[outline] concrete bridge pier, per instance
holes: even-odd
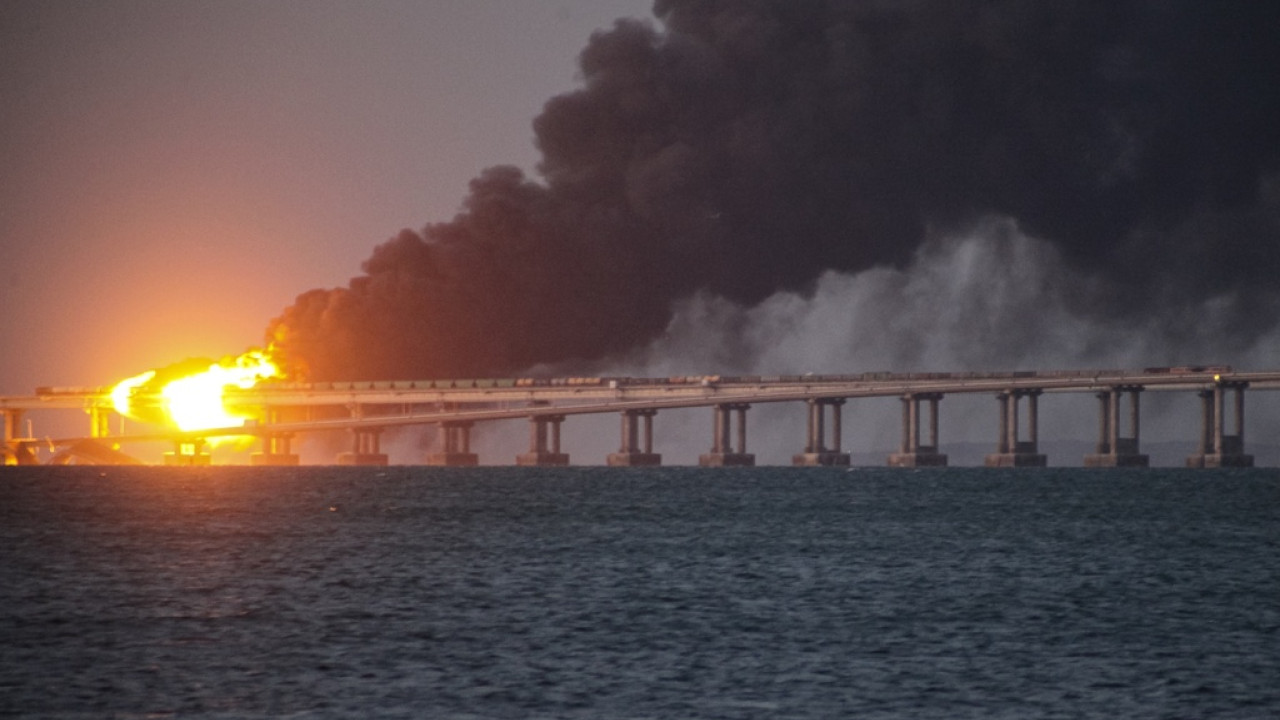
[[[657,411],[653,409],[640,409],[622,411],[621,442],[619,452],[608,454],[607,461],[608,466],[657,466],[661,464],[661,455],[653,452],[653,418]]]
[[[251,465],[258,466],[296,466],[300,464],[299,456],[291,451],[292,433],[278,433],[263,436],[263,451],[252,454],[250,458]]]
[[[427,454],[426,464],[433,466],[468,467],[478,466],[478,454],[472,452],[470,444],[470,432],[475,423],[471,421],[445,421],[440,424],[440,428],[443,448],[441,452]]]
[[[755,456],[746,452],[746,411],[751,407],[747,403],[728,403],[713,406],[714,429],[713,436],[713,446],[710,453],[699,455],[699,465],[707,467],[755,466]],[[733,426],[732,418],[736,414],[737,418],[736,449],[731,439]]]
[[[90,438],[101,438],[110,436],[110,409],[98,406],[92,406],[87,411],[90,417]]]
[[[1099,438],[1095,454],[1085,455],[1084,467],[1149,467],[1149,456],[1139,453],[1140,409],[1140,394],[1144,388],[1140,386],[1116,386],[1107,391],[1100,392],[1096,395],[1100,402],[1099,425]],[[1126,393],[1130,399],[1130,437],[1121,437],[1121,400]]]
[[[291,451],[292,433],[272,433],[262,436],[263,451],[252,454],[250,458],[251,465],[258,466],[299,466],[299,456]],[[268,408],[262,413],[268,424],[280,423],[280,413],[278,409]]]
[[[1048,457],[1038,452],[1038,397],[1043,391],[1039,389],[1018,389],[1002,392],[996,396],[1000,406],[999,436],[997,448],[997,452],[986,456],[984,465],[988,467],[1046,467]],[[1027,421],[1028,439],[1024,441],[1019,438],[1019,402],[1022,397],[1026,397],[1028,401]]]
[[[561,451],[561,424],[565,419],[565,415],[545,415],[530,417],[530,445],[529,452],[517,456],[517,466],[569,466],[569,455]]]
[[[383,428],[377,427],[361,427],[352,429],[353,441],[353,451],[340,453],[337,458],[337,464],[345,466],[384,466],[388,464],[388,456],[380,452],[380,438]]]
[[[910,393],[901,397],[903,404],[903,433],[899,452],[889,456],[887,464],[891,467],[946,467],[948,460],[947,455],[938,452],[938,429],[939,425],[938,404],[943,397],[941,393]],[[922,402],[929,402],[929,430],[927,443],[921,443],[920,432],[920,410]]]
[[[193,467],[211,466],[211,457],[207,449],[206,442],[202,437],[201,438],[174,440],[174,451],[163,453],[163,465],[168,466]]]
[[[32,465],[39,464],[38,458],[29,444],[19,441],[20,433],[19,429],[23,410],[13,408],[5,408],[3,412],[3,428],[2,432],[3,444],[3,455],[0,459],[0,464],[7,465]]]
[[[846,401],[842,398],[817,398],[808,400],[808,427],[807,442],[803,453],[793,455],[793,466],[850,466],[850,454],[842,452],[841,445],[842,432],[841,409]],[[826,416],[828,407],[831,411],[831,445],[827,444]]]
[[[1218,382],[1210,389],[1199,392],[1202,402],[1202,429],[1198,451],[1186,459],[1187,468],[1253,467],[1254,457],[1244,453],[1244,390],[1248,387],[1248,382]],[[1235,435],[1228,435],[1225,431],[1226,394],[1228,390],[1234,391],[1234,415]]]

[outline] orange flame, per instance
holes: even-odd
[[[234,358],[226,358],[220,362],[211,364],[202,371],[184,373],[175,378],[172,372],[151,370],[118,383],[111,392],[114,408],[122,415],[146,421],[158,420],[184,431],[194,431],[240,425],[252,416],[229,409],[225,401],[225,394],[228,388],[249,389],[261,380],[282,377],[279,367],[269,356],[269,351],[252,350]],[[149,412],[142,401],[145,396],[158,401],[159,417],[153,410]]]

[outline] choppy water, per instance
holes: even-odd
[[[1280,715],[1280,474],[1275,471],[890,470],[762,469],[164,469],[10,468],[0,474],[0,715],[33,717],[929,718],[1262,718]]]

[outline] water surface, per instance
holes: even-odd
[[[45,468],[0,470],[0,715],[23,717],[138,717],[831,718],[1254,718],[1280,715],[1280,473],[1276,471],[888,469],[320,468]]]

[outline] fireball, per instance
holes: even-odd
[[[136,416],[136,412],[132,406],[132,398],[135,392],[151,381],[156,375],[156,370],[151,370],[120,382],[112,390],[110,395],[115,411],[124,416]]]
[[[224,393],[230,388],[249,389],[262,380],[281,376],[281,372],[266,351],[252,350],[234,358],[226,358],[218,363],[190,360],[158,370],[149,371],[123,381],[113,388],[111,395],[114,407],[119,414],[150,422],[159,422],[174,426],[183,431],[194,431],[240,425],[252,416],[230,410],[225,403]]]

